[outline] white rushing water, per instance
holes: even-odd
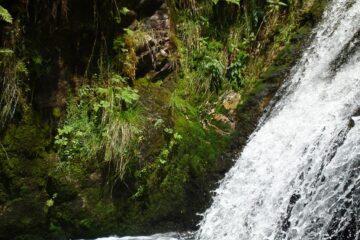
[[[147,236],[131,237],[130,236],[126,237],[121,237],[121,238],[116,236],[104,238],[99,238],[96,240],[178,240],[179,237],[178,234],[174,233],[167,233],[165,234],[156,234],[151,236]]]
[[[298,239],[306,240],[325,239],[333,240],[338,239],[360,239],[360,90],[360,0],[335,0],[329,3],[329,9],[325,12],[322,23],[315,29],[312,42],[278,94],[281,97],[261,120],[257,129],[250,138],[240,157],[221,183],[215,194],[213,205],[205,212],[196,240],[255,240]],[[180,239],[175,234],[121,239],[166,240]]]
[[[359,117],[360,101],[360,0],[336,0],[329,4],[322,23],[315,30],[314,40],[303,56],[285,85],[280,92],[281,98],[271,110],[268,116],[264,116],[257,129],[250,138],[239,159],[226,176],[217,190],[213,205],[206,211],[197,236],[198,240],[228,240],[301,239],[307,240],[316,239],[359,239],[360,231],[360,121]]]
[[[95,240],[188,240],[193,239],[193,237],[194,233],[179,233],[169,232],[171,233],[157,234],[149,236],[144,236],[130,237],[132,236],[121,237],[113,236],[111,237],[99,238]]]

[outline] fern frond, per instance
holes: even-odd
[[[13,54],[14,53],[13,50],[6,48],[0,48],[0,55],[4,55],[8,56]]]
[[[5,8],[0,5],[0,20],[2,20],[8,23],[12,23],[13,19],[9,12]]]

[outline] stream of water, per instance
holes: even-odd
[[[312,42],[278,93],[280,100],[271,104],[234,166],[227,174],[216,191],[213,204],[205,213],[198,232],[192,238],[198,240],[278,240],[283,239],[300,240],[324,239],[328,240],[343,239],[360,240],[360,21],[360,0],[333,0],[324,14],[323,20],[314,31]],[[187,238],[174,233],[132,238],[105,238],[103,239],[172,240]]]

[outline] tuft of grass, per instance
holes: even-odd
[[[4,39],[3,43],[6,48],[0,48],[0,116],[0,128],[4,126],[6,122],[12,118],[16,110],[18,103],[21,99],[23,95],[24,89],[24,82],[28,75],[28,71],[23,58],[18,55],[16,51],[20,44],[21,40],[20,27],[16,24],[14,24],[12,32],[8,35],[12,36],[8,39]]]

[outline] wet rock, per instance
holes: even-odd
[[[169,7],[164,2],[159,9],[151,16],[144,19],[143,22],[144,29],[148,36],[144,44],[137,52],[139,59],[137,66],[136,76],[139,78],[144,76],[150,72],[154,70],[153,79],[163,78],[172,71],[171,56],[176,52],[176,48],[170,37],[171,35],[171,26],[169,14]]]
[[[220,121],[224,123],[229,123],[230,121],[225,115],[221,114],[214,114],[214,119],[218,121]]]
[[[235,129],[235,123],[232,121],[226,116],[222,114],[214,114],[213,118],[215,118],[213,119],[219,122],[223,122],[222,123],[230,126],[232,128],[230,129]]]
[[[350,119],[349,125],[349,129],[350,128],[354,127],[356,122],[359,121],[360,121],[360,109],[358,109],[353,115]]]
[[[34,194],[29,194],[13,200],[8,202],[4,205],[0,205],[0,220],[5,222],[0,223],[0,239],[5,239],[9,236],[15,236],[22,233],[22,234],[39,231],[39,228],[46,227],[46,216],[44,210],[45,201],[47,197],[46,193],[43,192],[34,196]]]
[[[164,4],[165,0],[140,0],[136,8],[137,12],[141,17],[145,17],[150,16]]]
[[[240,94],[233,91],[231,91],[223,97],[223,105],[226,110],[233,111],[236,109],[241,99],[241,98]]]

